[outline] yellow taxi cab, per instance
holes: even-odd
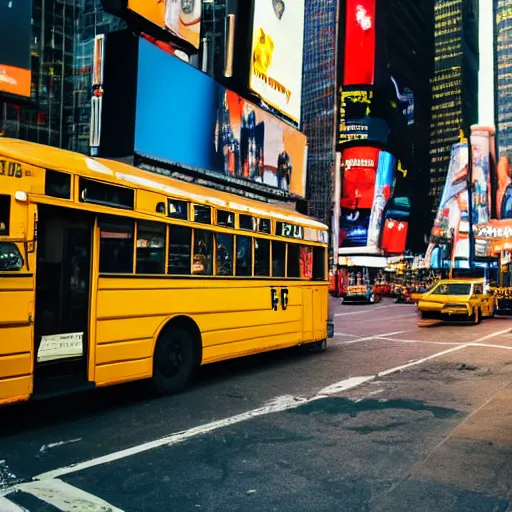
[[[428,291],[419,297],[417,307],[420,319],[419,326],[430,325],[445,320],[468,320],[477,325],[484,318],[494,317],[495,301],[493,296],[489,294],[485,287],[483,279],[446,279],[440,281]]]

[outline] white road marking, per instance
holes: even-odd
[[[340,336],[356,338],[360,337],[358,335],[343,333],[336,332],[335,331],[334,336]]]
[[[340,341],[336,342],[336,344],[343,345],[348,345],[356,343],[358,343],[366,341],[374,340],[379,336],[391,336],[399,334],[402,334],[409,331],[394,331],[396,332],[384,333],[381,335],[373,335],[365,337],[358,338],[353,340],[344,341]]]
[[[339,317],[355,315],[366,314],[374,312],[381,309],[392,307],[393,306],[388,305],[386,306],[381,306],[370,308],[360,311],[342,313],[338,313],[333,316],[338,317]]]
[[[320,398],[316,396],[308,399],[294,397],[278,398],[274,399],[269,405],[233,416],[202,425],[183,431],[171,434],[162,438],[151,441],[80,463],[50,471],[39,475],[33,478],[38,480],[53,479],[68,474],[109,463],[163,446],[170,446],[181,443],[189,439],[215,431],[222,428],[240,423],[248,420],[278,412],[296,408],[301,405]]]
[[[79,438],[75,439],[71,439],[69,440],[56,442],[43,445],[41,447],[39,451],[43,453],[50,449],[72,443],[74,443],[78,442],[82,440],[82,438]]]
[[[15,485],[2,491],[0,496],[19,490],[30,493],[57,507],[64,512],[75,512],[79,510],[85,512],[123,512],[100,499],[59,480],[61,476],[109,463],[164,446],[171,446],[214,431],[259,417],[296,408],[307,403],[324,398],[330,394],[340,393],[367,383],[376,383],[380,377],[386,376],[463,349],[509,332],[510,328],[487,335],[472,342],[462,344],[420,359],[411,361],[406,364],[383,371],[371,376],[353,377],[328,386],[311,398],[303,398],[290,396],[278,397],[269,402],[265,406],[236,415],[179,432],[151,441],[93,459],[47,472],[34,477],[35,482]],[[408,331],[398,331],[347,341],[346,344],[400,334]]]
[[[497,344],[478,343],[472,342],[468,343],[436,341],[426,340],[404,339],[398,339],[387,337],[379,336],[375,336],[376,339],[388,341],[392,342],[405,343],[430,344],[435,345],[458,346],[463,345],[467,347],[476,347],[491,348],[508,350],[512,350],[512,346],[496,345]]]
[[[108,503],[100,498],[68,484],[58,479],[50,479],[42,481],[37,481],[18,485],[16,489],[31,494],[41,500],[52,505],[63,512],[123,512],[122,510]]]
[[[370,381],[374,379],[374,376],[364,376],[362,377],[357,377],[349,378],[339,382],[326,387],[319,391],[317,395],[329,395],[339,393],[353,388]]]
[[[0,497],[0,511],[3,512],[28,512],[26,509],[16,504],[4,497]]]

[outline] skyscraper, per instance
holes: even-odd
[[[430,179],[430,194],[432,201],[432,216],[437,210],[441,193],[446,178],[452,145],[460,141],[461,130],[468,131],[471,124],[476,123],[478,114],[478,71],[479,65],[478,42],[478,0],[437,0],[434,7],[435,39],[435,69],[432,84],[432,112],[430,136],[430,154],[431,158]]]
[[[512,3],[508,0],[494,0],[495,38],[495,57],[495,111],[496,133],[498,152],[499,156],[508,156],[511,160],[512,144]]]

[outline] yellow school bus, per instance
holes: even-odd
[[[0,404],[19,402],[30,398],[68,392],[85,387],[106,386],[145,378],[157,393],[174,392],[183,388],[199,365],[286,347],[310,343],[312,348],[323,349],[327,335],[328,305],[327,256],[327,226],[296,212],[147,172],[119,162],[100,159],[24,141],[0,138]]]

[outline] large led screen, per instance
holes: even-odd
[[[162,51],[142,38],[139,43],[139,65],[138,70],[135,133],[135,152],[153,158],[254,181],[298,195],[304,196],[303,178],[306,146],[305,135],[231,91],[226,90],[210,77],[175,57]]]
[[[0,4],[0,92],[29,97],[31,92],[31,53],[30,49],[32,33],[31,21],[32,11],[32,0],[3,0]]]
[[[374,85],[375,57],[375,22],[376,0],[346,0],[345,48],[344,57],[344,72],[343,83],[345,86],[350,85]]]
[[[254,5],[252,55],[249,87],[267,103],[298,123],[300,119],[301,105],[304,23],[304,0],[257,0]]]
[[[160,27],[167,30],[176,36],[198,48],[200,43],[200,36],[202,0],[128,0],[128,8]]]
[[[376,254],[382,252],[381,244],[383,223],[385,218],[385,209],[393,193],[395,181],[396,158],[389,153],[373,147],[365,146],[348,148],[342,152],[342,195],[340,199],[341,211],[339,247],[339,254],[371,253]]]
[[[453,146],[446,180],[432,231],[432,241],[426,254],[433,255],[443,253],[444,257],[431,259],[431,265],[435,259],[447,259],[440,266],[449,266],[450,260],[467,260],[469,256],[469,242],[468,173],[468,148],[467,143],[460,143]]]
[[[492,128],[480,127],[472,127],[471,132],[471,143],[473,163],[472,174],[472,220],[474,225],[486,223],[490,220],[491,208],[491,189],[490,166],[490,137],[494,130]]]

